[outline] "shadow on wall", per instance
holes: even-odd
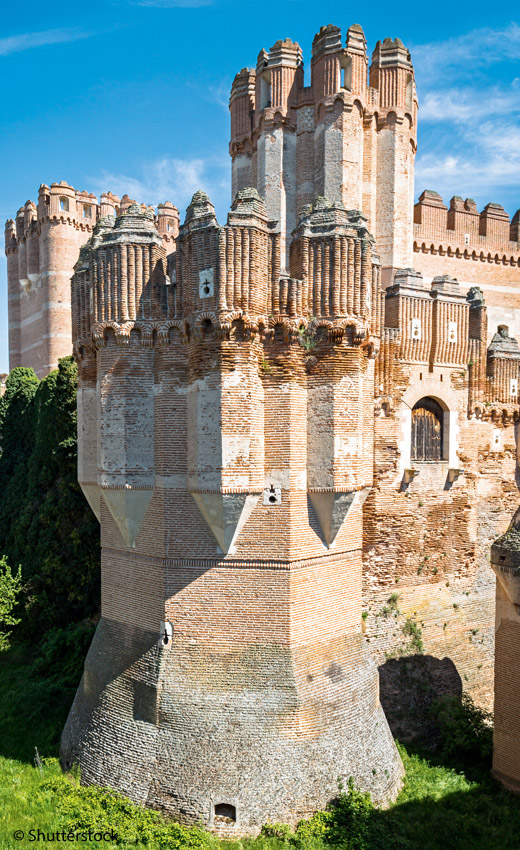
[[[451,658],[438,659],[430,655],[412,655],[395,659],[389,659],[379,667],[380,685],[380,700],[393,736],[400,741],[407,743],[419,740],[427,740],[433,743],[438,734],[430,709],[436,700],[445,696],[462,697],[462,680]]]

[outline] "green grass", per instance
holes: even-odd
[[[59,842],[68,847],[92,846],[133,850],[245,850],[340,850],[498,850],[520,850],[520,799],[508,793],[490,777],[486,760],[454,763],[455,754],[446,750],[414,752],[399,745],[406,772],[405,784],[395,804],[385,811],[375,810],[363,794],[348,790],[340,794],[338,806],[318,815],[295,830],[275,824],[257,838],[238,842],[220,841],[197,828],[188,829],[163,819],[158,813],[138,807],[113,791],[91,787],[82,789],[75,774],[62,774],[56,757],[59,734],[74,692],[72,668],[48,679],[53,653],[63,640],[55,635],[45,658],[32,659],[29,652],[18,649],[0,655],[0,850],[50,845],[47,842],[29,842],[29,830],[38,828],[44,833],[114,829],[116,840]],[[36,745],[45,761],[40,772],[31,762]],[[13,831],[22,829],[27,837],[21,842],[13,839]]]

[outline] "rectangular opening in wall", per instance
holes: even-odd
[[[214,825],[223,824],[232,825],[236,823],[236,808],[233,804],[227,803],[219,803],[214,805]]]
[[[153,724],[157,723],[157,692],[155,688],[140,681],[133,681],[133,719],[137,721],[141,721]]]

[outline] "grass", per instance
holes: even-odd
[[[520,799],[510,794],[490,777],[487,753],[480,758],[469,754],[467,733],[458,736],[464,751],[445,746],[435,751],[398,747],[406,770],[405,784],[396,802],[384,812],[374,808],[366,797],[354,789],[340,792],[337,804],[294,830],[278,825],[266,829],[258,838],[222,842],[197,828],[188,829],[163,819],[158,813],[138,807],[109,789],[82,788],[76,775],[62,773],[56,756],[59,734],[73,696],[72,669],[58,680],[42,677],[60,640],[54,636],[54,649],[47,646],[47,660],[36,660],[20,648],[0,655],[0,850],[48,844],[29,840],[29,830],[38,828],[45,833],[88,833],[88,829],[115,832],[115,840],[62,842],[67,846],[92,846],[133,850],[268,850],[340,850],[444,850],[448,847],[466,850],[517,850],[520,846]],[[34,746],[38,746],[44,760],[41,772],[33,764]],[[23,830],[26,836],[21,842],[13,839],[14,830]]]

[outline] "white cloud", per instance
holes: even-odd
[[[487,201],[495,201],[505,203],[504,199],[510,197],[515,209],[520,205],[520,195],[517,188],[520,184],[520,127],[512,123],[501,126],[499,133],[494,122],[489,121],[479,126],[478,136],[473,145],[461,144],[458,149],[450,153],[440,152],[429,152],[417,158],[416,165],[416,186],[420,189],[426,187],[434,189],[447,198],[454,194],[473,197],[477,194],[487,197]]]
[[[186,82],[187,87],[193,89],[197,92],[196,98],[217,104],[228,112],[229,108],[229,98],[231,87],[231,81],[228,79],[222,79],[212,84],[203,85],[199,83],[188,80]]]
[[[475,197],[481,205],[491,201],[501,203],[512,211],[520,205],[520,82],[517,69],[511,64],[520,54],[520,24],[513,23],[500,29],[482,28],[444,41],[420,45],[411,48],[418,83],[419,103],[419,149],[416,164],[416,186],[419,191],[426,187],[437,190],[447,200],[454,194]]]
[[[63,28],[37,32],[27,33],[8,37],[0,39],[0,56],[22,51],[33,48],[75,41],[89,37],[90,33],[78,29],[70,28]]]
[[[420,75],[426,79],[432,76],[439,77],[445,74],[448,67],[467,64],[467,73],[474,73],[477,68],[496,62],[513,60],[517,62],[520,49],[520,27],[518,23],[513,22],[503,29],[481,28],[443,41],[411,46],[412,59],[416,68],[420,70]]]
[[[194,193],[200,189],[205,190],[216,207],[219,220],[224,217],[229,206],[230,198],[230,162],[228,158],[220,158],[214,157],[185,159],[164,157],[142,165],[140,176],[104,171],[97,178],[87,178],[86,182],[98,192],[112,191],[120,196],[126,193],[138,201],[155,205],[168,199],[179,208],[182,222],[184,211]]]
[[[483,100],[486,104],[486,116],[495,115],[507,115],[520,110],[520,87],[516,86],[513,81],[510,87],[487,86],[464,87],[440,90],[427,91],[421,100],[419,118],[421,123],[428,121],[453,121],[457,123],[465,123],[472,120],[480,121]]]

